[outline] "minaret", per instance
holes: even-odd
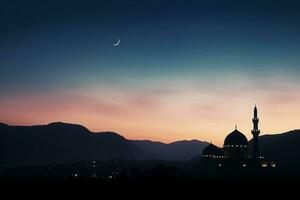
[[[252,120],[253,124],[253,130],[251,131],[253,136],[253,150],[252,155],[253,159],[257,159],[258,157],[259,152],[258,145],[258,137],[260,133],[260,130],[258,128],[259,119],[257,115],[257,109],[255,104],[254,111],[254,115]]]

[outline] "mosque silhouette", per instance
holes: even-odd
[[[212,167],[215,167],[216,169],[222,176],[227,175],[232,177],[233,174],[239,176],[243,173],[247,173],[254,172],[261,172],[265,173],[267,171],[273,170],[277,167],[275,161],[268,160],[260,153],[259,148],[259,137],[260,131],[258,126],[259,122],[258,114],[256,104],[254,110],[254,115],[252,119],[253,127],[251,132],[253,136],[252,142],[249,143],[245,135],[238,130],[236,125],[235,130],[228,134],[224,141],[223,148],[218,147],[211,143],[203,150],[202,154],[202,158],[203,162]]]

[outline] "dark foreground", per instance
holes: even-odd
[[[178,195],[186,197],[196,195],[200,196],[206,195],[218,197],[225,195],[233,196],[242,194],[249,197],[257,195],[262,196],[285,195],[297,194],[300,181],[295,179],[267,180],[193,180],[173,180],[153,179],[151,180],[119,180],[91,181],[83,180],[79,181],[71,180],[66,181],[52,180],[1,180],[1,194],[8,194],[11,196],[33,195],[39,197],[50,197],[60,195],[71,197],[86,196],[95,195],[99,197],[132,196],[149,197],[153,198],[158,197],[155,195],[177,196]]]
[[[215,165],[208,165],[204,163],[173,162],[159,161],[128,161],[113,160],[109,161],[87,161],[76,163],[57,165],[48,165],[31,167],[27,166],[7,167],[1,167],[0,174],[0,194],[6,194],[12,196],[34,195],[41,199],[48,197],[53,197],[55,198],[63,196],[72,197],[96,195],[98,197],[108,196],[110,197],[119,196],[126,197],[139,196],[139,200],[149,197],[157,198],[162,194],[168,196],[181,196],[186,197],[192,195],[196,195],[201,199],[204,195],[225,197],[237,197],[236,194],[241,194],[240,199],[246,199],[250,196],[257,197],[265,196],[269,197],[277,194],[286,195],[297,194],[300,183],[300,176],[298,166],[290,167],[283,167],[279,166],[268,168],[250,168],[241,166],[237,167],[219,167]]]

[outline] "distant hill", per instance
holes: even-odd
[[[202,151],[208,143],[196,140],[185,141],[179,141],[168,144],[146,140],[128,140],[119,134],[112,132],[107,132],[93,133],[86,128],[80,125],[55,122],[47,125],[25,126],[9,126],[0,122],[0,164],[43,164],[69,162],[75,162],[83,160],[125,159],[131,159],[144,160],[148,159],[169,160],[178,160],[182,161],[200,157]],[[259,146],[260,150],[265,157],[276,161],[282,165],[296,166],[300,166],[300,130],[295,130],[290,132],[274,135],[264,135],[259,137]]]
[[[129,158],[133,158],[138,159],[142,157],[142,151],[123,137],[115,133],[111,132],[93,133],[84,127],[79,125],[69,124],[57,122],[46,125],[32,126],[10,126],[3,124],[0,125],[0,162],[4,164],[34,164],[49,163],[70,162],[82,160],[101,159],[118,158],[122,159]]]
[[[284,165],[295,165],[300,166],[300,130],[295,130],[280,134],[264,135],[259,137],[259,148],[261,153],[268,159],[272,159],[278,162],[279,164]],[[252,143],[252,141],[250,141],[250,146]]]
[[[136,159],[141,160],[150,159],[173,160],[188,160],[196,155],[200,155],[207,143],[194,140],[190,141],[181,141],[169,144],[147,141],[131,141],[116,133],[112,132],[105,132],[95,133],[91,132],[86,128],[80,125],[55,122],[47,125],[27,126],[9,126],[0,122],[0,163],[9,165],[24,164],[32,165],[39,164],[70,162],[85,160],[121,159]]]
[[[147,152],[151,153],[154,157],[159,157],[160,159],[169,160],[187,160],[200,155],[205,147],[209,144],[209,143],[196,140],[192,140],[186,141],[188,140],[179,141],[168,144],[163,143],[159,142],[154,142],[147,140],[142,140],[138,141],[131,141],[139,147]]]

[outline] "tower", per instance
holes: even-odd
[[[252,155],[253,159],[257,159],[258,157],[259,152],[258,145],[258,137],[260,133],[260,130],[258,128],[259,119],[257,115],[257,108],[255,104],[254,111],[254,115],[252,120],[253,124],[253,130],[251,132],[253,136],[253,150]]]

